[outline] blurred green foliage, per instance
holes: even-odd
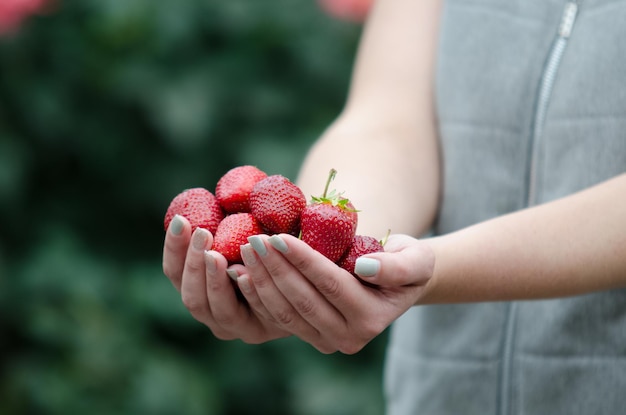
[[[332,120],[344,101],[360,26],[332,20],[319,11],[314,0],[228,1],[196,0],[58,0],[52,14],[31,18],[17,34],[0,40],[0,413],[5,414],[377,414],[382,412],[381,374],[384,335],[355,356],[323,355],[295,338],[255,346],[217,340],[183,308],[178,294],[161,272],[162,219],[169,200],[184,188],[203,186],[212,189],[220,175],[235,165],[254,164],[272,174],[279,173],[293,178],[306,149]]]

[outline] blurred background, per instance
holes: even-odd
[[[161,271],[164,214],[170,200],[185,188],[202,186],[213,190],[219,176],[236,165],[253,164],[270,173],[294,178],[305,151],[342,108],[367,1],[315,0],[47,0],[0,0],[0,414],[380,414],[383,410],[381,382],[385,334],[354,356],[324,355],[294,338],[256,346],[217,340],[183,308],[179,296]]]

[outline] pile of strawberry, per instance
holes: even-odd
[[[356,235],[358,213],[350,201],[334,191],[328,192],[329,185],[337,172],[333,169],[330,173],[322,196],[313,198],[308,203],[301,189],[282,175],[268,175],[254,166],[246,165],[233,168],[221,177],[217,183],[214,194],[203,188],[194,188],[183,191],[172,200],[165,216],[164,225],[166,230],[175,214],[187,217],[192,226],[192,231],[199,227],[207,229],[214,235],[213,250],[221,253],[231,263],[241,263],[240,246],[247,243],[247,238],[253,235],[286,233],[299,237],[313,248],[343,268],[354,274],[354,265],[357,258],[363,254],[383,251],[382,243],[370,236]]]

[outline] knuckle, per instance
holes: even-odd
[[[265,265],[266,269],[269,274],[275,277],[279,277],[284,274],[284,267],[282,263],[278,263],[270,262],[266,264]]]
[[[279,324],[283,326],[291,326],[295,319],[295,313],[290,309],[283,309],[274,313],[274,317],[278,323]]]
[[[302,273],[306,275],[307,274],[312,271],[312,261],[307,258],[303,258],[297,257],[292,259],[292,265]]]
[[[331,278],[327,278],[324,283],[319,285],[318,289],[323,296],[331,300],[339,298],[342,294],[341,285],[337,279]]]
[[[258,290],[262,290],[272,285],[273,283],[271,279],[265,275],[261,273],[251,273],[250,276],[254,287]]]
[[[317,312],[317,308],[315,304],[311,299],[306,297],[302,297],[294,301],[294,307],[304,318],[316,316]]]

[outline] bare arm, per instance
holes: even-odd
[[[332,168],[339,170],[334,186],[339,191],[344,191],[360,212],[359,232],[381,238],[389,228],[394,232],[418,235],[429,229],[437,208],[439,183],[439,159],[433,100],[434,65],[440,7],[439,1],[383,0],[376,3],[366,27],[358,54],[350,91],[345,109],[337,120],[325,133],[310,151],[299,174],[298,183],[308,195],[321,193],[328,171]]]
[[[556,201],[507,215],[428,241],[435,253],[435,271],[418,303],[457,302],[551,298],[574,295],[626,286],[626,173],[596,186]]]

